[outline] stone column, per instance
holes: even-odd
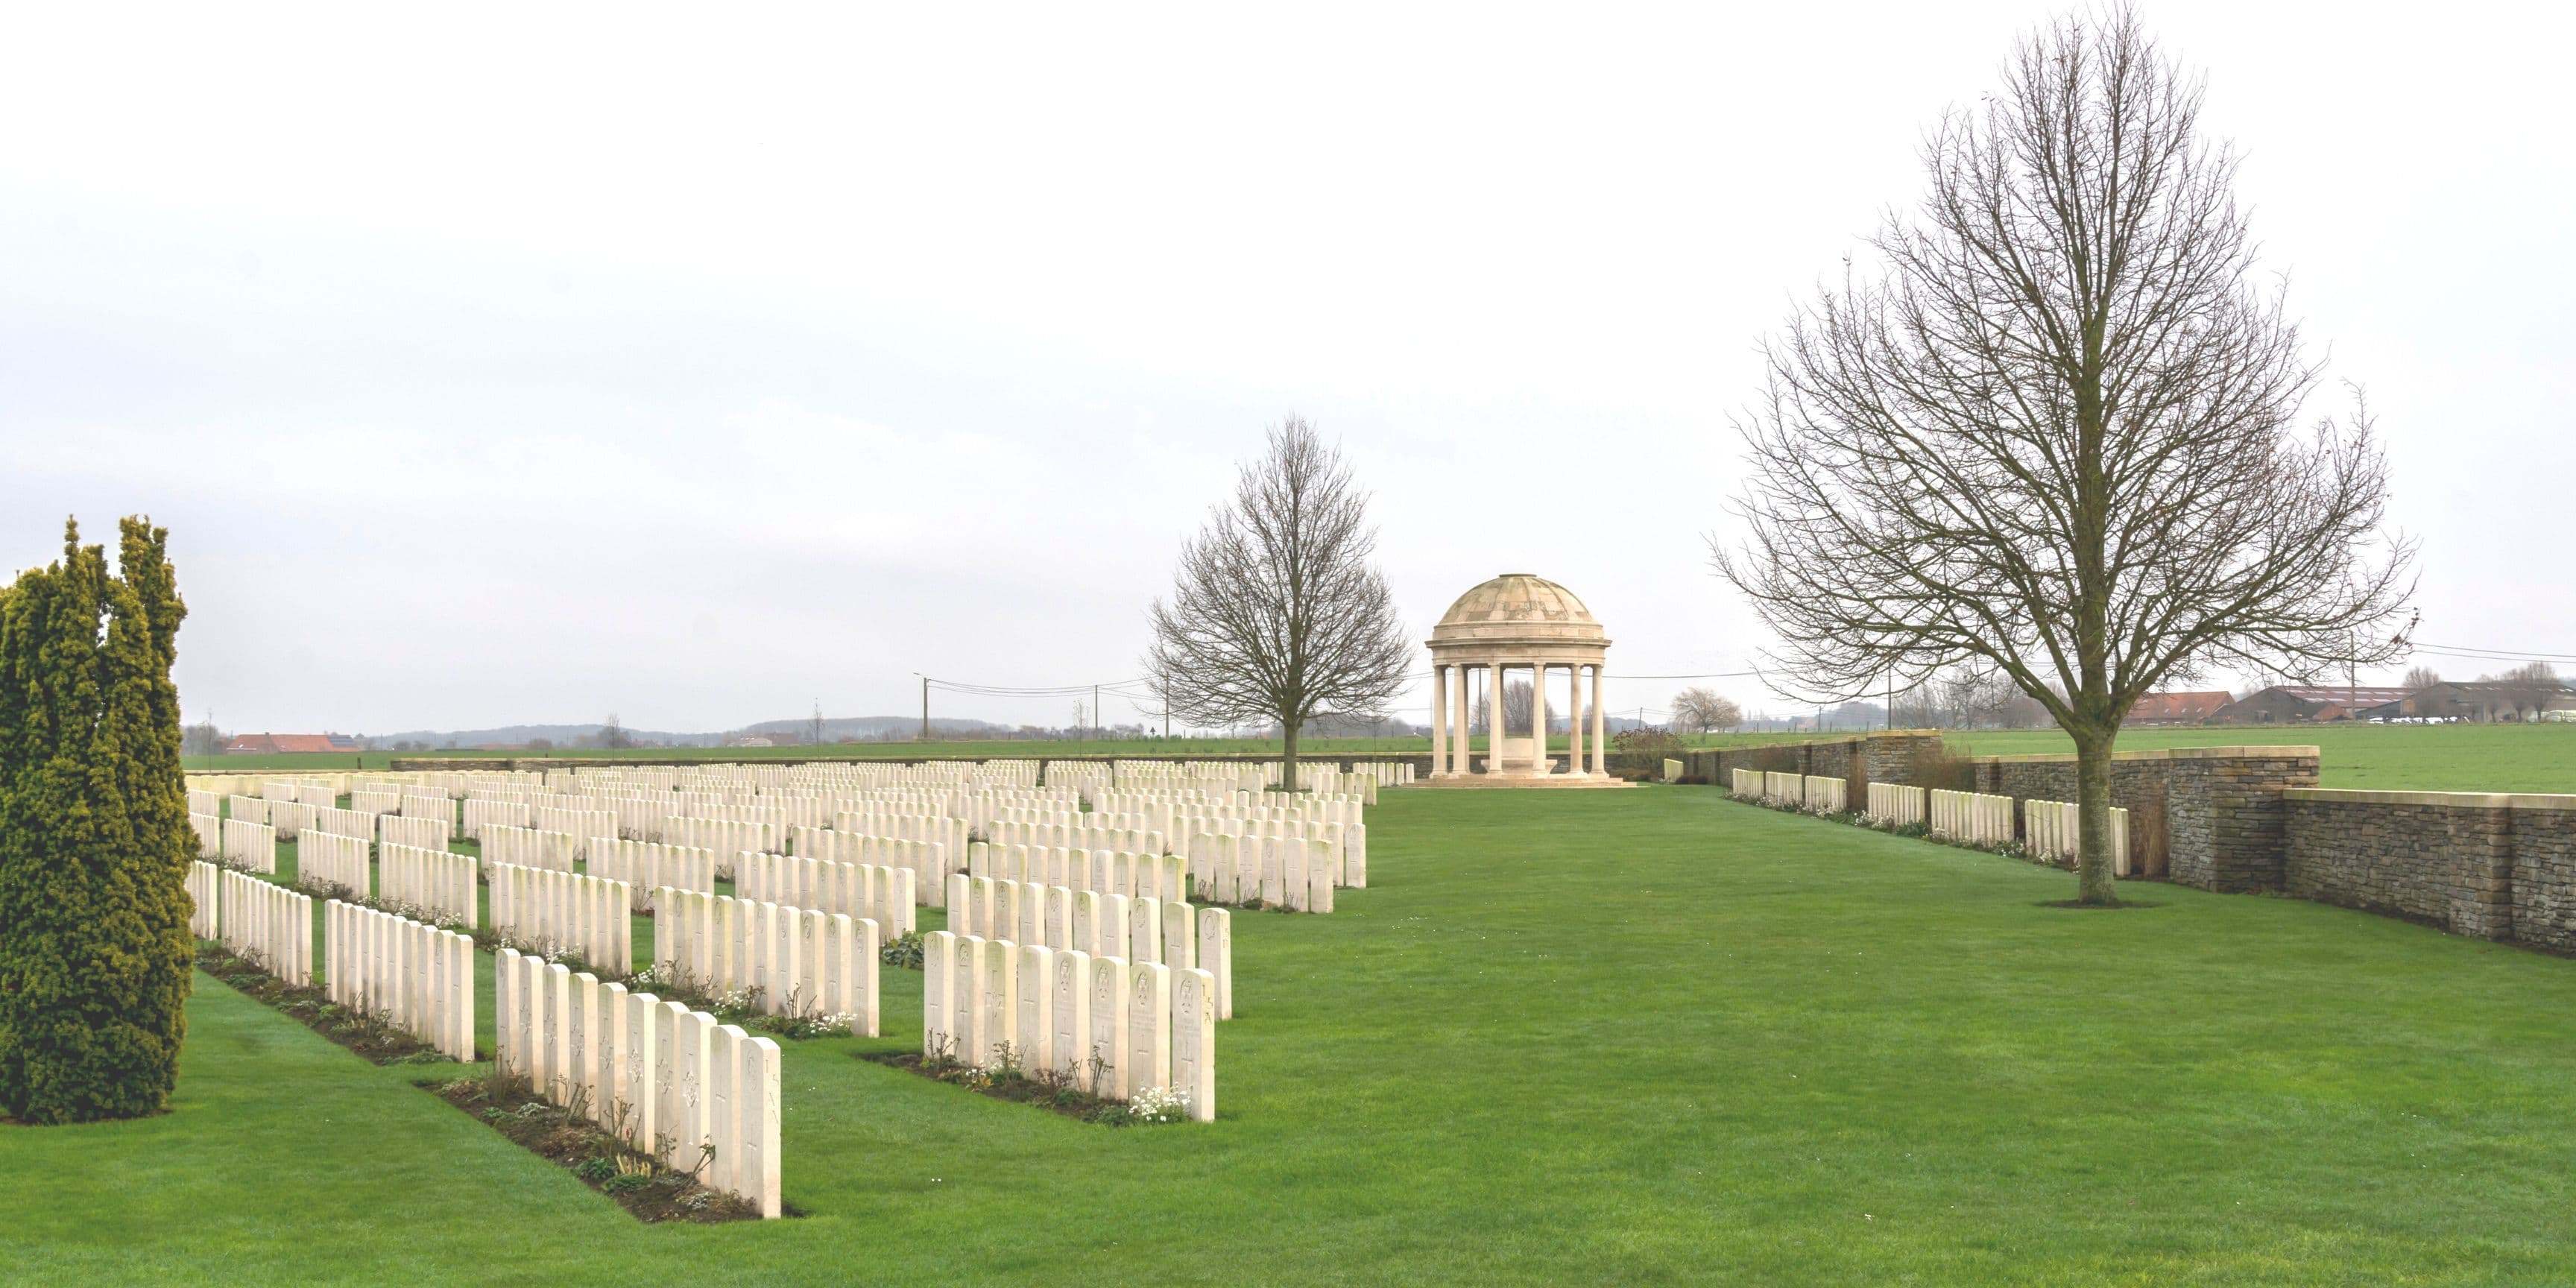
[[[1488,664],[1488,690],[1487,695],[1489,740],[1487,775],[1498,773],[1500,766],[1500,752],[1503,740],[1503,688],[1503,667],[1498,661]]]
[[[1532,706],[1533,758],[1531,773],[1544,775],[1550,766],[1546,745],[1548,719],[1546,693],[1546,678],[1549,667],[1544,661],[1534,660],[1532,664],[1533,684]]]
[[[1606,775],[1606,748],[1603,688],[1602,675],[1605,664],[1597,663],[1592,666],[1591,718],[1593,739],[1591,772],[1596,775]]]
[[[1583,709],[1580,682],[1580,666],[1575,664],[1563,664],[1561,668],[1565,673],[1567,692],[1565,713],[1568,729],[1568,750],[1567,773],[1582,774],[1584,766],[1581,749],[1583,745],[1580,727]]]
[[[1471,694],[1469,680],[1472,669],[1454,664],[1452,670],[1455,681],[1455,691],[1451,696],[1452,774],[1465,776],[1470,769]]]
[[[1435,664],[1432,690],[1433,708],[1433,753],[1431,759],[1431,777],[1447,777],[1446,760],[1448,752],[1448,702],[1446,688],[1448,668]]]

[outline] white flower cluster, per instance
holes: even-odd
[[[1134,1121],[1150,1123],[1176,1123],[1188,1120],[1190,1103],[1187,1091],[1176,1087],[1146,1087],[1135,1093],[1129,1104],[1129,1112]]]

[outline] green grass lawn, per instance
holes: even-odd
[[[1110,1132],[851,1059],[854,1050],[918,1047],[918,975],[885,971],[886,1037],[788,1044],[784,1190],[806,1219],[719,1227],[646,1226],[408,1082],[419,1069],[375,1069],[201,976],[175,1112],[141,1123],[0,1132],[0,1261],[11,1279],[85,1283],[182,1281],[1139,1283],[2532,1283],[2576,1281],[2576,964],[2317,904],[2140,886],[2157,907],[2106,914],[2043,907],[2074,892],[2070,874],[1737,805],[1702,787],[1616,792],[1390,792],[1372,818],[1372,890],[1345,892],[1333,916],[1237,918],[1237,1018],[1219,1032],[1219,1122]]]
[[[2245,745],[2317,745],[2321,750],[2321,785],[2332,788],[2489,792],[2576,793],[2576,724],[2328,725],[2128,729],[2119,736],[2119,749]],[[1983,756],[2072,751],[2072,744],[2060,731],[1983,731],[1951,735],[1952,748]]]

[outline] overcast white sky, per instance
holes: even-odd
[[[1509,569],[1565,582],[1608,624],[1614,675],[1740,670],[1761,637],[1704,561],[1740,451],[1727,420],[1758,384],[1754,345],[1920,178],[1915,148],[1938,112],[1987,91],[2012,40],[2054,5],[1577,7],[1036,9],[470,8],[10,5],[0,20],[0,456],[15,503],[0,515],[0,568],[49,558],[67,512],[104,537],[127,511],[169,524],[190,610],[179,669],[187,710],[237,729],[368,731],[600,719],[680,730],[917,709],[916,672],[1000,685],[1075,684],[1135,675],[1144,606],[1264,425],[1294,410],[1340,440],[1375,493],[1386,570],[1419,632],[1470,584]],[[2576,436],[2566,385],[2576,337],[2565,9],[2162,2],[2142,14],[2210,83],[2208,122],[2247,151],[2242,193],[2312,339],[2373,396],[2394,460],[2396,519],[2424,540],[2422,640],[2576,653],[2565,531]],[[1069,704],[946,698],[939,714],[1061,723]],[[1660,707],[1678,683],[1613,684],[1610,705]],[[1754,707],[1788,707],[1738,680],[1718,686]]]

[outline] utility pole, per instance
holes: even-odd
[[[922,714],[919,741],[928,742],[930,737],[929,697],[930,682],[928,677],[922,675]]]
[[[1096,683],[1093,687],[1092,718],[1092,723],[1096,726],[1105,728],[1105,719],[1102,713],[1099,701],[1099,687]]]

